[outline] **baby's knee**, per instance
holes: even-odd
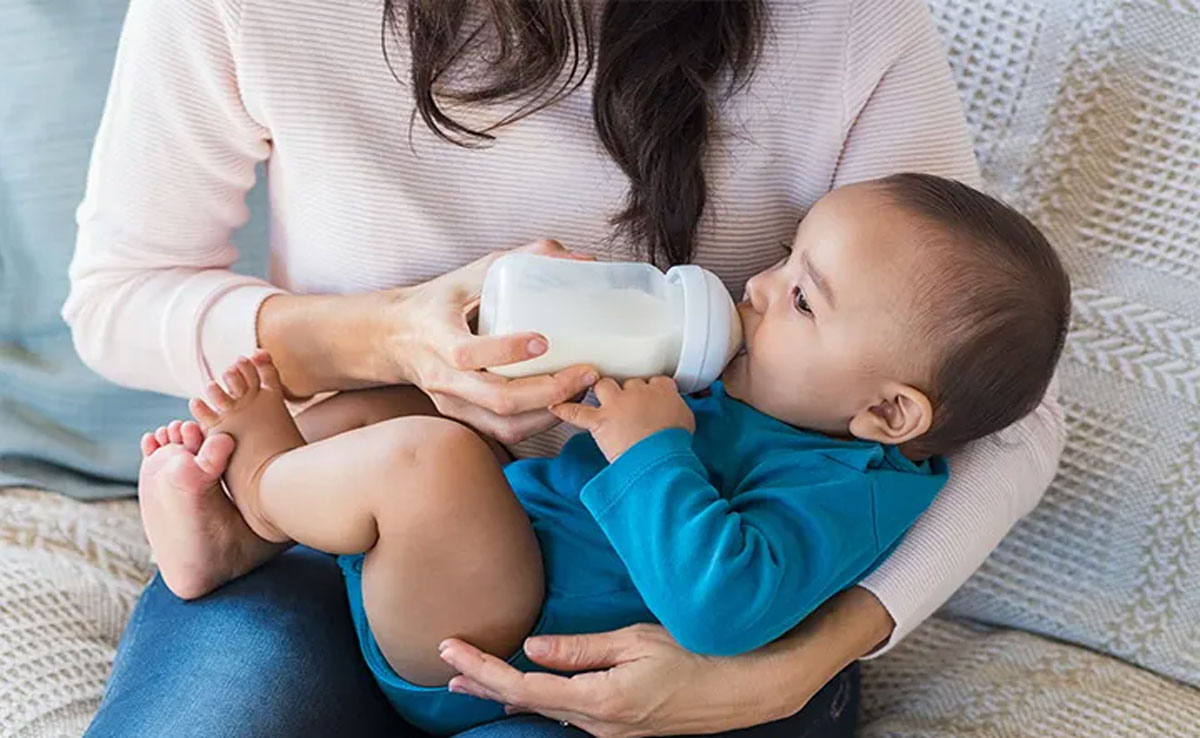
[[[485,441],[471,429],[455,421],[438,417],[408,417],[386,422],[395,426],[385,434],[384,446],[376,450],[382,454],[392,494],[388,495],[390,505],[399,505],[408,510],[410,518],[419,510],[422,515],[450,514],[463,508],[489,504],[491,498],[508,489],[499,463]]]
[[[494,458],[486,442],[472,429],[458,422],[443,417],[421,417],[408,419],[413,421],[412,430],[420,440],[413,448],[416,462],[422,466],[433,465],[468,470],[484,464],[495,465]]]
[[[471,429],[457,422],[441,417],[411,416],[388,420],[372,426],[372,443],[374,454],[383,458],[392,469],[401,469],[425,467],[457,458],[471,459],[488,450],[486,443]]]

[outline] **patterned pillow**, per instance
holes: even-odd
[[[1018,526],[947,607],[949,613],[1046,634],[1103,651],[1194,685],[1200,685],[1200,341],[1200,5],[1130,0],[1015,1],[934,0],[931,4],[947,45],[989,187],[1034,218],[1060,250],[1074,280],[1073,322],[1060,376],[1070,438],[1057,477],[1041,505]]]

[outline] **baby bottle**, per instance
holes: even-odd
[[[548,350],[541,356],[488,370],[508,378],[555,372],[575,364],[590,364],[603,375],[619,379],[660,375],[672,376],[683,394],[710,386],[742,344],[742,326],[732,299],[717,275],[694,265],[676,266],[664,273],[652,265],[634,262],[590,262],[519,253],[502,256],[489,267],[482,290],[478,328],[481,336],[533,331],[548,339]]]

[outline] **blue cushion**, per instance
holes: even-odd
[[[117,387],[85,368],[75,354],[68,329],[58,314],[68,290],[67,273],[75,238],[74,211],[82,197],[91,145],[103,108],[126,0],[0,0],[0,132],[0,318],[0,485],[20,484],[50,488],[84,498],[131,493],[139,461],[138,440],[142,432],[175,417],[186,417],[185,403],[180,399]],[[244,255],[239,271],[262,274],[266,259],[265,195],[259,188],[250,196],[255,218],[237,237]]]

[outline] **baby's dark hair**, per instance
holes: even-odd
[[[1007,427],[1033,410],[1045,394],[1064,345],[1070,314],[1070,281],[1053,247],[1033,223],[1008,205],[957,181],[926,174],[901,173],[877,181],[898,206],[928,222],[931,229],[921,257],[932,264],[914,291],[918,304],[930,306],[918,317],[917,335],[937,350],[926,390],[934,410],[929,432],[903,446],[905,451],[916,458],[948,453],[967,443]]]

